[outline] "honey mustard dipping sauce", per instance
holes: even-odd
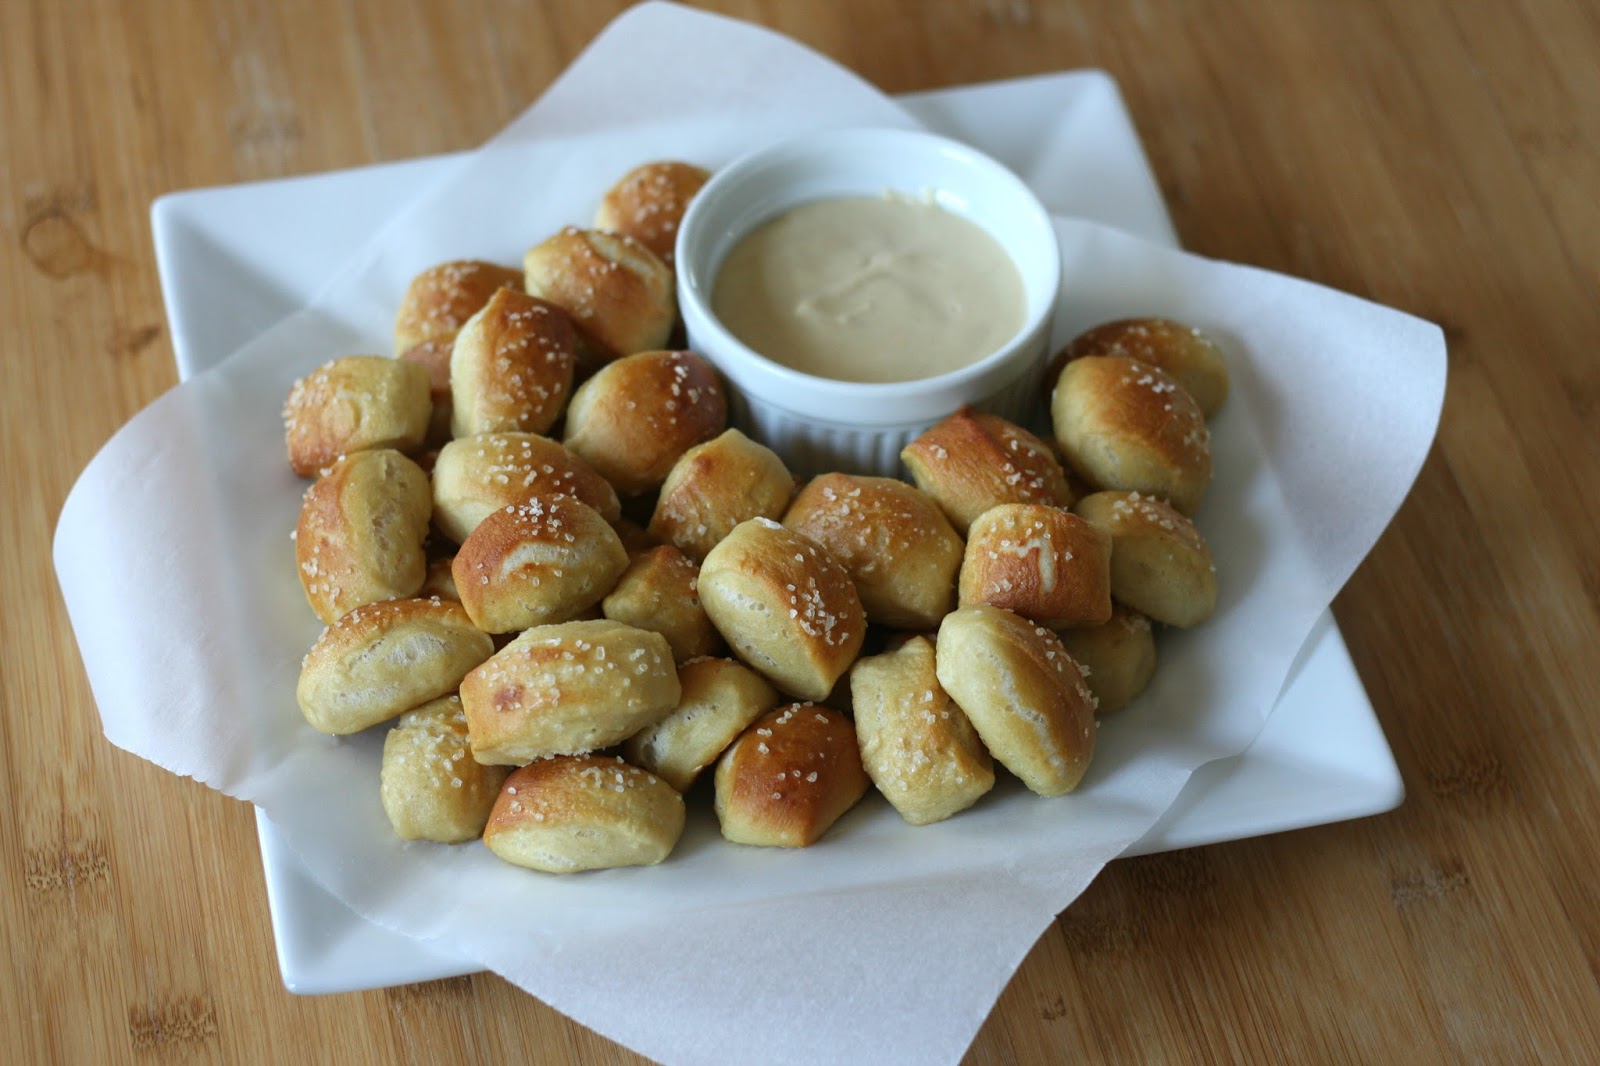
[[[883,197],[845,197],[802,204],[757,227],[738,242],[721,265],[713,287],[712,308],[725,327],[744,344],[770,360],[808,374],[842,381],[874,383],[911,381],[947,373],[981,360],[1011,339],[1025,322],[1025,295],[1020,272],[996,240],[976,224],[927,200],[891,194]]]

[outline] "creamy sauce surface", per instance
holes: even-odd
[[[1021,274],[997,241],[981,227],[927,200],[892,195],[823,200],[797,206],[754,229],[738,242],[720,268],[713,288],[712,311],[739,340],[769,359],[799,371],[836,380],[879,383],[922,379],[958,369],[991,354],[1021,329],[1026,311]]]

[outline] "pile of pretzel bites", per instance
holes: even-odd
[[[994,788],[996,762],[1038,795],[1059,796],[1078,786],[1093,755],[1098,717],[1133,700],[1156,669],[1155,624],[1189,627],[1211,615],[1218,595],[1210,553],[1191,519],[1212,476],[1207,418],[1225,401],[1229,375],[1217,347],[1194,329],[1156,317],[1108,323],[1077,338],[1050,366],[1052,441],[994,415],[962,408],[927,430],[901,453],[911,482],[833,471],[799,484],[776,453],[727,425],[726,388],[704,359],[678,346],[671,250],[679,218],[707,175],[697,167],[668,162],[641,165],[605,191],[591,229],[567,227],[527,251],[521,271],[475,260],[441,264],[414,278],[396,310],[395,354],[338,357],[294,384],[284,408],[290,466],[310,483],[295,530],[296,567],[310,607],[327,627],[305,657],[296,696],[308,724],[329,735],[386,727],[379,793],[399,837],[453,843],[479,839],[506,861],[549,873],[654,863],[670,854],[685,826],[685,796],[707,769],[722,835],[741,845],[809,846],[873,787],[913,826],[956,816]]]

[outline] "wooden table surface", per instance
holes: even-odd
[[[1600,10],[1589,0],[1274,1],[731,0],[715,8],[779,28],[895,93],[1093,65],[1118,79],[1187,248],[1323,282],[1437,321],[1448,335],[1451,380],[1438,440],[1409,501],[1333,607],[1409,788],[1400,810],[1365,820],[1115,863],[1042,937],[977,1037],[967,1061],[1597,1062],[1600,1048],[1600,332]],[[0,291],[3,673],[0,929],[8,946],[0,1019],[12,1063],[640,1061],[491,975],[331,997],[295,997],[279,983],[250,808],[118,751],[104,740],[51,569],[50,542],[63,499],[78,472],[118,426],[176,381],[147,218],[152,198],[175,189],[320,171],[472,147],[521,111],[623,4],[566,2],[3,0],[0,4]]]

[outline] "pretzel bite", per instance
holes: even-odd
[[[1063,468],[1046,442],[1005,418],[964,407],[912,440],[900,454],[917,487],[932,497],[963,536],[974,519],[989,508],[1004,503],[1041,503],[1068,508],[1073,499]]]
[[[660,545],[660,541],[649,533],[647,529],[624,514],[613,526],[631,558],[643,552]]]
[[[423,598],[432,597],[460,602],[460,596],[455,584],[452,571],[453,555],[432,560],[428,562],[425,579],[417,595]]]
[[[324,631],[303,660],[296,696],[306,720],[318,731],[336,736],[358,732],[455,690],[467,673],[488,659],[493,649],[489,636],[475,628],[459,603],[430,599],[400,599],[358,607],[338,619]]]
[[[1191,520],[1160,500],[1134,492],[1105,491],[1084,497],[1077,505],[1077,513],[1112,539],[1110,574],[1112,596],[1159,622],[1185,628],[1207,619],[1215,609],[1218,592],[1215,568],[1208,546]]]
[[[1086,683],[1097,701],[1097,713],[1104,714],[1124,707],[1147,686],[1156,668],[1157,656],[1150,618],[1118,602],[1114,607],[1111,619],[1102,625],[1062,630],[1056,633],[1066,650],[1083,669]]]
[[[1111,539],[1085,519],[1055,507],[1035,504],[1003,504],[981,515],[971,526],[960,573],[959,594],[961,605],[989,604],[1011,610],[1050,628],[1103,623],[1112,616]]]
[[[670,785],[614,756],[578,755],[542,759],[514,771],[503,784],[483,834],[484,843],[498,857],[511,864],[552,874],[659,863],[669,855],[682,833],[686,818],[683,799]]]
[[[1167,372],[1136,360],[1105,356],[1086,356],[1065,363],[1052,395],[1051,407],[1055,438],[1067,463],[1093,488],[1134,490],[1169,500],[1177,510],[1189,515],[1197,511],[1212,475],[1210,436],[1197,403]]]
[[[487,515],[536,495],[568,494],[585,502],[610,523],[620,518],[620,502],[610,484],[587,464],[554,440],[528,433],[508,432],[452,440],[441,449],[435,462],[432,482],[434,521],[441,531],[458,545]]]
[[[865,619],[855,587],[845,570],[811,540],[768,519],[756,518],[740,524],[708,554],[701,568],[699,593],[707,614],[737,656],[787,694],[822,701],[858,655],[865,635]]]
[[[678,161],[659,161],[639,165],[623,176],[602,197],[594,219],[596,229],[630,236],[652,251],[668,266],[672,265],[678,227],[690,201],[709,178],[709,172],[701,167]]]
[[[579,363],[591,370],[619,357],[666,346],[677,314],[673,271],[641,243],[628,236],[568,227],[530,249],[524,257],[525,291],[561,307],[571,316],[580,336]]]
[[[476,626],[494,635],[567,620],[600,602],[629,564],[619,537],[597,511],[573,496],[535,496],[490,514],[463,540],[451,566],[459,599]]]
[[[963,543],[934,502],[918,489],[894,479],[833,473],[818,476],[801,489],[785,515],[782,524],[819,544],[853,579],[868,621],[911,630],[933,630],[953,605],[957,573],[962,563]]]
[[[359,451],[337,462],[305,492],[295,531],[296,567],[310,608],[325,625],[363,604],[415,595],[423,585],[427,565],[424,547],[431,509],[428,480],[418,465],[394,450]]]
[[[651,534],[673,544],[693,559],[701,559],[740,522],[759,517],[778,520],[787,508],[795,489],[794,478],[776,453],[731,427],[715,438],[687,450],[673,466],[663,483],[648,527]]]
[[[945,693],[936,676],[934,644],[925,637],[916,635],[892,651],[861,659],[850,669],[850,681],[855,724],[862,762],[871,780],[909,825],[922,825],[943,820],[973,804],[994,786],[993,762],[963,710]]]
[[[661,635],[603,619],[531,627],[462,679],[459,690],[468,720],[474,757],[485,764],[518,765],[550,755],[583,753],[616,744],[669,713],[677,704],[681,693],[669,646]]]
[[[1090,764],[1095,744],[1094,699],[1079,668],[1053,633],[1016,614],[990,605],[959,608],[942,621],[936,644],[936,671],[939,682],[968,716],[991,755],[1039,795],[1062,795],[1076,788]]]
[[[804,847],[816,842],[845,813],[861,799],[871,785],[860,759],[855,731],[849,720],[837,711],[808,703],[794,703],[768,712],[751,725],[723,754],[715,771],[715,808],[724,838],[736,843],[767,846]]]
[[[721,645],[721,639],[700,602],[698,594],[699,566],[670,544],[643,550],[631,559],[626,569],[602,602],[602,610],[606,618],[660,633],[667,639],[676,661],[680,662],[714,653]]]
[[[288,458],[295,473],[303,477],[313,477],[341,457],[364,449],[392,448],[402,452],[416,452],[424,443],[432,413],[429,372],[421,364],[379,356],[361,355],[335,358],[292,385],[283,410]]]
[[[496,289],[504,287],[521,288],[523,281],[520,271],[484,261],[463,260],[443,263],[423,271],[410,282],[397,309],[394,332],[394,351],[398,355],[423,342],[455,335],[471,316],[486,304]]]
[[[479,838],[508,769],[482,765],[470,757],[466,720],[458,696],[450,694],[403,713],[385,737],[380,770],[380,800],[393,828],[401,839],[456,843]]]
[[[722,386],[708,364],[694,353],[685,351],[648,351],[621,358],[605,367],[576,390],[567,411],[563,444],[609,480],[620,495],[632,496],[658,488],[679,458],[691,447],[714,438],[726,428],[726,404]]]
[[[451,351],[449,372],[452,396],[452,433],[456,438],[503,431],[545,432],[556,422],[571,392],[577,335],[567,315],[560,308],[515,289],[498,289],[483,308],[471,317],[456,336]]]
[[[419,342],[399,355],[400,360],[420,364],[428,371],[431,408],[429,424],[424,443],[435,448],[451,438],[452,395],[450,377],[450,362],[454,341],[454,334]]]
[[[1140,317],[1109,322],[1089,330],[1075,338],[1057,357],[1053,369],[1057,373],[1064,362],[1090,355],[1129,358],[1163,369],[1189,392],[1206,418],[1214,416],[1223,406],[1229,390],[1229,372],[1223,355],[1217,344],[1196,328],[1166,318]]]
[[[776,690],[757,673],[732,659],[704,657],[681,664],[678,669],[682,695],[676,708],[659,721],[644,728],[624,742],[623,753],[632,762],[659,775],[680,792],[686,792],[698,777],[753,721],[780,702]]]

